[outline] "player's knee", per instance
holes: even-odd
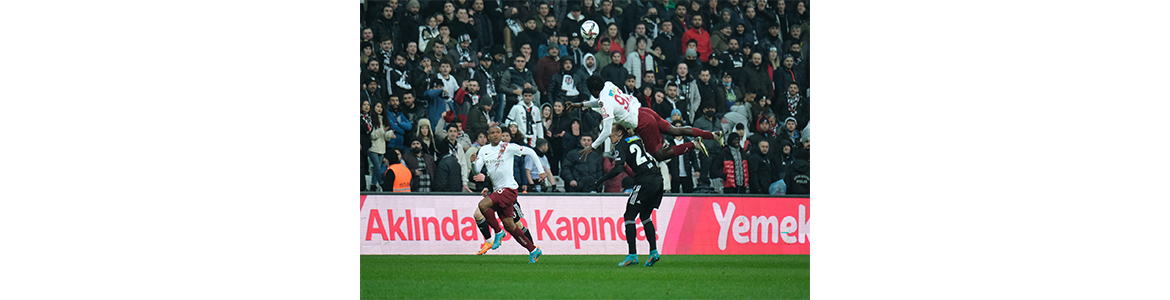
[[[624,219],[627,220],[633,220],[638,217],[638,212],[634,211],[630,211],[632,212],[626,212],[623,216]]]

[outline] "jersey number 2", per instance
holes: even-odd
[[[635,158],[635,163],[639,166],[651,160],[651,159],[647,157],[647,153],[643,153],[641,147],[639,147],[635,144],[630,144],[629,149]]]

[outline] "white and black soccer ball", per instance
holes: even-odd
[[[581,29],[581,33],[584,39],[591,40],[595,39],[599,34],[600,30],[599,25],[595,21],[591,20],[587,20],[582,24]]]

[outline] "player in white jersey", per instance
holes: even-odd
[[[579,155],[583,157],[603,144],[611,133],[612,127],[615,123],[634,130],[635,134],[641,137],[647,150],[653,151],[652,156],[659,161],[669,159],[697,148],[707,156],[707,151],[702,143],[702,139],[716,139],[715,135],[707,131],[690,127],[675,127],[649,108],[641,107],[639,101],[632,95],[624,94],[613,84],[594,74],[587,79],[587,86],[592,96],[598,100],[570,104],[571,107],[591,107],[602,115],[601,132],[593,144],[579,151]],[[664,143],[662,133],[674,136],[690,136],[699,137],[694,141],[671,147],[663,147]]]
[[[472,178],[476,181],[485,181],[489,176],[497,190],[489,194],[488,189],[483,189],[481,193],[484,197],[478,204],[477,210],[475,215],[477,223],[485,222],[497,232],[490,248],[494,249],[498,248],[505,233],[500,230],[496,215],[503,221],[504,229],[511,233],[513,238],[530,252],[530,263],[535,263],[542,253],[524,233],[514,220],[516,216],[515,206],[517,199],[517,191],[518,185],[513,178],[513,168],[514,156],[526,155],[536,161],[540,160],[534,150],[515,144],[500,142],[501,130],[498,126],[489,128],[488,133],[489,145],[482,146],[478,152],[474,167],[476,171],[486,168],[487,174],[477,174]],[[539,177],[544,180],[549,175],[540,169]],[[485,242],[484,249],[489,245]],[[481,249],[480,255],[486,250]]]

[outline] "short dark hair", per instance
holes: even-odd
[[[543,146],[548,145],[548,141],[542,138],[540,138],[535,141],[536,148],[539,148]]]
[[[627,74],[627,75],[625,79],[627,80],[631,79],[635,79],[636,81],[637,77],[635,75],[631,74]],[[652,71],[648,71],[646,72],[650,72]]]
[[[605,79],[598,74],[594,74],[588,77],[586,81],[587,87],[590,91],[599,91],[603,89],[605,83]]]
[[[389,161],[391,165],[394,164],[398,163],[400,159],[396,150],[400,150],[396,147],[394,147],[387,150],[384,156]],[[376,162],[380,164],[382,162]]]
[[[678,88],[678,85],[673,82],[669,82],[668,84],[667,82],[666,88],[673,87]]]
[[[459,122],[459,120],[457,117],[456,119],[452,121],[453,122],[446,125],[445,130],[450,130],[448,129],[454,128],[459,129],[459,126],[454,122]]]

